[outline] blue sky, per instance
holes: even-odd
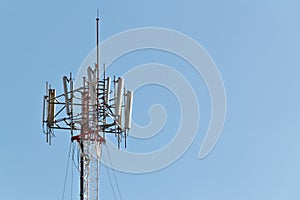
[[[218,66],[225,85],[227,96],[227,117],[222,135],[213,151],[203,160],[198,160],[198,152],[210,119],[209,95],[202,79],[198,76],[181,60],[167,54],[148,51],[135,53],[117,61],[111,73],[120,75],[138,64],[146,62],[159,62],[168,64],[184,74],[198,90],[197,95],[201,109],[201,121],[197,136],[193,144],[183,156],[171,166],[158,171],[146,174],[129,174],[120,172],[116,173],[123,199],[197,199],[214,200],[225,199],[264,200],[299,199],[300,167],[300,129],[299,125],[300,101],[299,88],[299,55],[300,49],[299,2],[291,0],[239,1],[235,0],[223,1],[198,1],[194,0],[180,1],[139,1],[135,0],[123,1],[31,1],[15,1],[1,0],[0,5],[0,17],[1,35],[0,40],[2,85],[1,96],[1,138],[0,143],[1,157],[0,178],[1,198],[10,200],[19,199],[61,199],[69,147],[69,136],[64,133],[57,133],[52,146],[47,146],[41,127],[42,99],[45,81],[50,81],[56,88],[62,88],[61,77],[71,71],[76,72],[84,58],[95,47],[95,21],[96,9],[100,8],[101,22],[101,40],[128,29],[152,26],[174,29],[192,37],[206,49]],[[155,101],[148,99],[145,93],[155,90],[154,86],[137,92],[133,117],[137,123],[147,124],[149,120],[147,110]],[[161,134],[166,135],[164,142],[173,134],[178,122],[176,103],[171,94],[167,92],[158,99],[174,116],[167,123]],[[104,167],[101,171],[101,178],[100,198],[105,199],[114,199]],[[160,141],[136,141],[132,138],[133,149],[142,152],[160,145]],[[65,198],[70,200],[70,174]],[[74,183],[73,199],[78,199],[77,187]],[[117,65],[123,65],[122,69],[118,70]],[[78,179],[74,175],[74,182]]]

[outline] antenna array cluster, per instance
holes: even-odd
[[[121,77],[117,78],[105,77],[99,81],[97,79],[97,66],[94,71],[91,67],[87,67],[87,77],[83,77],[82,87],[74,89],[72,75],[63,77],[63,93],[59,95],[56,95],[56,90],[52,88],[46,82],[46,94],[44,95],[43,118],[43,129],[46,136],[46,141],[51,145],[51,140],[54,135],[54,129],[60,129],[69,130],[73,140],[96,140],[104,142],[105,140],[105,134],[110,133],[115,134],[118,138],[118,145],[120,148],[120,143],[123,137],[125,140],[125,148],[126,146],[126,139],[131,126],[133,92],[124,88],[124,79]],[[74,109],[81,109],[81,112],[74,114]],[[76,131],[80,131],[80,134],[75,135]]]

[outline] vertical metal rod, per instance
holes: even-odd
[[[96,71],[97,75],[97,92],[96,90],[97,96],[97,105],[96,109],[97,115],[96,113],[95,121],[97,125],[96,131],[97,131],[96,135],[100,134],[99,133],[98,118],[99,100],[99,95],[98,97],[99,89],[100,72],[99,61],[99,10],[97,10],[97,16],[96,20],[97,24],[97,73]],[[97,179],[96,186],[97,193],[96,195],[96,199],[98,200],[98,194],[99,185],[98,174],[98,159],[96,165],[97,165],[96,169],[97,168],[96,174],[97,172],[97,176],[96,181]],[[104,81],[104,88],[105,90],[105,79]],[[104,92],[106,91],[102,91]],[[103,97],[104,99],[104,96]]]
[[[125,134],[124,132],[125,136],[125,149],[127,146],[127,137],[126,128],[125,130]]]
[[[81,154],[80,157],[80,200],[84,200],[84,190],[83,192],[84,184],[84,148],[83,150],[84,146],[82,141],[80,141]]]
[[[105,63],[104,62],[103,66],[103,70],[104,82],[106,78],[105,68],[106,68]]]
[[[96,55],[97,53],[96,58],[96,64],[97,76],[96,74],[97,78],[97,82],[98,82],[100,77],[99,76],[99,10],[97,10],[96,26]]]
[[[71,103],[71,136],[73,137],[74,124],[73,119],[73,84],[72,73],[70,73],[70,89],[71,95],[70,99]]]
[[[83,100],[82,107],[82,120],[80,138],[80,142],[79,140],[81,152],[80,159],[80,200],[84,200],[85,197],[84,194],[86,192],[85,189],[84,184],[85,186],[85,178],[84,180],[85,172],[84,162],[85,156],[84,158],[85,151],[83,141],[86,135],[86,128],[87,124],[86,119],[87,121],[86,100],[86,95],[88,94],[86,90],[86,84],[85,86],[86,80],[84,76],[83,79],[83,87],[82,102]]]
[[[100,77],[99,62],[99,10],[97,10],[96,25],[96,55],[97,53],[96,58],[96,86],[97,102],[97,109],[96,107],[97,117],[96,117],[98,120],[98,113],[99,109],[98,111],[100,105],[99,102],[99,97],[98,99],[99,93],[99,86],[100,82],[99,84]]]

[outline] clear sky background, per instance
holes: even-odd
[[[100,8],[101,22],[101,40],[128,29],[151,26],[169,28],[182,32],[193,38],[207,50],[217,65],[223,78],[227,95],[227,117],[222,135],[213,151],[203,160],[198,160],[198,152],[210,119],[209,95],[201,77],[195,76],[191,67],[173,56],[147,51],[130,55],[119,60],[111,73],[120,75],[138,64],[157,62],[168,64],[184,74],[198,90],[197,96],[199,100],[201,111],[201,121],[197,137],[187,152],[171,166],[155,172],[146,174],[131,174],[115,172],[123,200],[145,199],[165,199],[218,200],[222,199],[239,200],[296,200],[300,198],[300,94],[300,62],[299,58],[300,46],[300,3],[295,0],[287,0],[241,1],[237,0],[219,1],[188,0],[184,1],[159,0],[145,1],[132,0],[124,1],[73,1],[0,0],[0,28],[1,98],[0,181],[1,199],[10,200],[24,199],[39,200],[61,199],[62,194],[70,140],[68,134],[57,132],[53,146],[46,145],[41,126],[42,98],[44,91],[45,81],[50,81],[55,88],[62,89],[62,76],[72,71],[76,73],[83,59],[95,47],[95,23],[96,9]],[[162,132],[167,140],[176,130],[180,113],[175,100],[168,91],[155,101],[147,97],[147,91],[151,92],[163,89],[149,86],[137,91],[133,117],[136,122],[142,124],[149,123],[147,109],[154,103],[163,103],[172,114]],[[104,167],[101,168],[100,195],[101,199],[113,199],[113,193]],[[140,142],[132,139],[131,145],[135,151],[146,152],[162,144],[154,138]],[[77,176],[74,175],[73,199],[78,199]],[[69,172],[65,199],[71,199],[70,189],[71,177]]]

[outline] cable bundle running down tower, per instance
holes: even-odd
[[[120,148],[121,139],[125,138],[125,149],[126,147],[126,139],[131,126],[133,92],[129,90],[125,92],[124,85],[124,79],[120,77],[117,80],[114,76],[113,80],[109,77],[105,77],[105,65],[103,66],[104,70],[102,79],[100,79],[99,60],[99,39],[98,35],[99,23],[99,17],[96,18],[97,30],[97,53],[96,62],[94,68],[87,66],[87,77],[83,77],[82,84],[79,88],[74,88],[73,80],[71,72],[69,77],[63,76],[63,83],[64,93],[60,95],[56,96],[56,90],[49,87],[46,82],[46,95],[44,95],[43,114],[43,131],[46,136],[46,142],[51,144],[51,140],[54,135],[54,129],[61,129],[71,131],[71,142],[77,142],[80,149],[80,200],[98,200],[100,156],[102,144],[106,143],[105,134],[113,134],[117,137],[118,148]],[[75,113],[74,110],[81,110]]]

